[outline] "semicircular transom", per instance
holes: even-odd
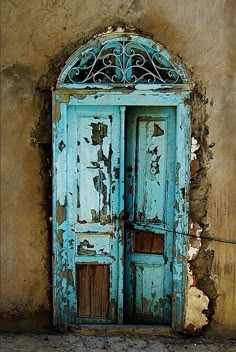
[[[92,88],[134,87],[138,86],[156,88],[166,86],[181,85],[189,83],[189,78],[184,67],[177,58],[173,57],[164,47],[150,39],[133,34],[123,34],[121,35],[116,35],[101,37],[88,43],[84,46],[76,51],[67,61],[58,79],[57,87]]]

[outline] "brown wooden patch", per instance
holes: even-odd
[[[85,264],[78,264],[77,267],[77,286],[78,308],[78,314],[80,317],[97,318],[108,319],[109,295],[109,265]]]
[[[164,236],[161,234],[157,234],[153,232],[147,231],[135,231],[137,232],[133,232],[133,250],[134,252],[143,253],[148,253],[163,254],[164,252]]]

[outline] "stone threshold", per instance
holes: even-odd
[[[106,335],[111,336],[120,335],[124,335],[151,336],[155,336],[172,337],[176,336],[173,331],[169,326],[159,325],[116,325],[96,324],[98,325],[92,324],[81,324],[79,325],[72,325],[68,326],[68,332],[72,333],[76,335],[88,335],[93,336],[101,335],[99,336]]]

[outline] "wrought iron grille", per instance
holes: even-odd
[[[180,84],[184,83],[181,75],[178,71],[155,46],[150,46],[140,42],[131,40],[123,37],[122,39],[102,42],[100,40],[98,46],[90,47],[79,53],[76,60],[64,76],[63,83],[86,84],[92,85],[97,84],[122,85],[151,84]]]

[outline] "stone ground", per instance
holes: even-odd
[[[50,352],[48,351],[62,352],[136,352],[140,351],[145,352],[236,352],[236,340],[213,340],[200,337],[196,338],[184,338],[174,337],[170,338],[158,337],[146,337],[124,336],[78,336],[71,334],[17,334],[2,333],[0,336],[0,352]]]

